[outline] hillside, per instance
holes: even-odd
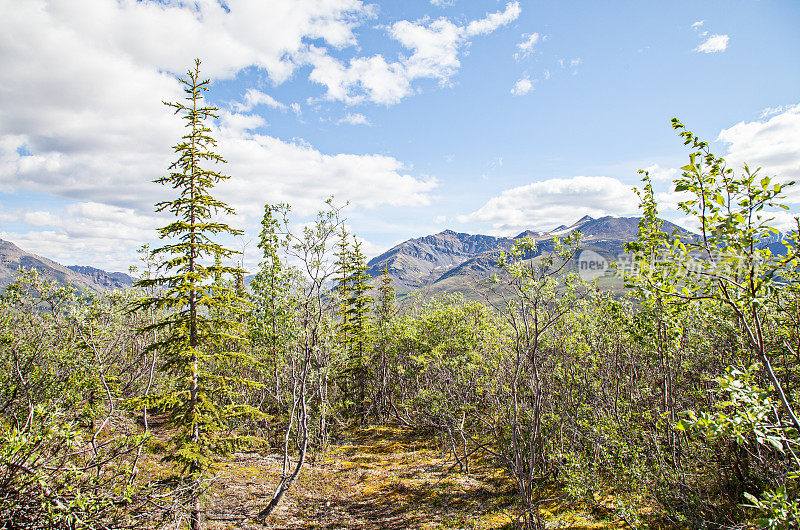
[[[637,237],[639,217],[615,217],[607,216],[597,219],[585,216],[569,226],[560,226],[548,232],[525,231],[513,237],[497,237],[485,235],[474,235],[446,230],[437,234],[406,240],[368,262],[370,276],[378,277],[386,267],[398,294],[403,295],[420,288],[428,294],[436,294],[444,292],[461,292],[469,296],[475,289],[475,282],[497,272],[496,259],[500,252],[509,249],[517,238],[528,237],[536,241],[540,252],[552,251],[552,237],[562,237],[579,230],[582,235],[582,249],[593,250],[611,262],[624,252],[624,245]],[[663,230],[669,233],[673,231],[688,234],[686,230],[665,220]]]
[[[90,266],[64,266],[50,259],[25,251],[11,242],[0,239],[0,288],[3,288],[12,281],[19,268],[34,269],[38,271],[46,278],[63,283],[69,283],[81,290],[88,290],[100,292],[105,290],[128,287],[132,284],[132,279],[129,275],[122,273],[110,273]]]

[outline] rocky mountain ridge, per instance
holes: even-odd
[[[70,283],[80,290],[100,292],[111,289],[131,287],[133,279],[128,275],[120,272],[110,273],[90,266],[64,266],[50,259],[25,251],[11,242],[0,239],[0,290],[13,280],[20,268],[37,270],[46,278],[63,283]]]
[[[397,291],[401,296],[417,289],[429,289],[435,292],[470,291],[469,284],[477,278],[484,278],[497,272],[497,259],[501,251],[507,251],[518,238],[529,237],[536,241],[540,252],[552,251],[552,237],[563,237],[577,230],[582,234],[581,248],[595,251],[608,260],[613,260],[624,252],[624,244],[636,238],[640,217],[602,217],[597,219],[585,216],[569,226],[562,225],[548,232],[524,231],[512,237],[459,233],[449,230],[405,241],[368,261],[369,271],[375,284],[386,267]],[[63,266],[54,261],[23,250],[8,241],[0,240],[0,288],[11,282],[19,267],[36,269],[48,278],[64,283],[68,282],[83,290],[100,291],[129,287],[133,281],[129,275],[120,272],[110,273],[94,267],[77,265]],[[668,232],[689,233],[685,230],[665,220],[663,229]]]
[[[611,261],[624,252],[624,244],[637,238],[639,217],[617,217],[607,216],[595,219],[587,215],[568,226],[562,225],[548,232],[538,232],[527,230],[513,237],[499,237],[484,235],[475,235],[445,230],[440,233],[407,240],[369,261],[369,274],[373,277],[380,276],[386,267],[398,293],[403,294],[422,288],[431,288],[435,291],[449,292],[462,289],[461,284],[466,283],[468,279],[485,277],[497,272],[496,260],[500,252],[508,250],[518,238],[529,237],[536,241],[540,252],[552,251],[552,237],[562,237],[579,230],[581,234],[581,248],[595,251]],[[686,230],[665,220],[663,230],[669,233],[673,231],[688,234]]]

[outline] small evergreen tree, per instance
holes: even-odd
[[[242,359],[242,354],[228,351],[223,347],[238,340],[238,321],[229,318],[228,307],[245,303],[234,290],[218,280],[224,274],[237,274],[238,268],[221,265],[221,259],[235,253],[211,239],[220,234],[237,235],[243,232],[211,218],[216,213],[235,214],[233,208],[210,195],[210,189],[218,182],[229,178],[207,167],[226,161],[212,150],[216,145],[206,121],[217,117],[217,108],[203,105],[203,92],[207,91],[210,80],[200,78],[200,59],[180,80],[186,94],[185,102],[164,102],[186,121],[186,133],[173,148],[179,158],[169,166],[170,174],[154,181],[177,190],[178,198],[157,203],[154,209],[173,213],[175,221],[159,229],[159,238],[171,240],[168,244],[152,251],[152,256],[161,259],[160,267],[164,275],[140,280],[138,286],[154,288],[152,295],[140,301],[136,307],[161,311],[162,318],[142,331],[158,331],[159,339],[149,347],[160,351],[165,361],[163,368],[171,377],[170,384],[161,393],[145,398],[147,406],[166,412],[173,427],[172,452],[164,458],[178,466],[188,490],[190,527],[194,530],[201,528],[200,511],[200,484],[207,472],[215,454],[224,454],[241,442],[241,438],[215,436],[230,418],[256,412],[237,404],[230,397],[230,385],[246,383],[225,372],[226,368]],[[213,266],[203,266],[203,259],[218,258]]]
[[[338,296],[338,304],[337,309],[339,319],[338,332],[340,343],[346,348],[349,343],[350,327],[348,308],[348,302],[350,294],[350,284],[352,280],[352,257],[348,238],[348,234],[345,228],[341,226],[336,254],[337,260],[335,264],[336,269],[336,273],[335,277],[336,285],[335,289]]]
[[[258,360],[267,371],[271,372],[275,400],[279,405],[282,399],[281,390],[281,378],[287,355],[297,331],[295,315],[296,309],[296,298],[292,293],[292,285],[299,282],[298,272],[282,263],[278,251],[288,242],[280,235],[280,224],[276,214],[286,217],[290,208],[287,204],[271,205],[265,205],[258,247],[262,250],[263,260],[259,265],[259,269],[251,283],[250,339]]]
[[[353,402],[353,391],[348,369],[349,365],[351,340],[351,330],[350,315],[348,309],[352,271],[350,243],[346,229],[343,225],[338,232],[339,239],[336,245],[337,249],[335,254],[337,259],[334,265],[335,290],[337,303],[335,307],[336,327],[336,336],[341,354],[341,369],[337,375],[337,381],[341,396],[341,404],[346,409],[351,409]]]
[[[395,360],[390,359],[392,343],[391,325],[395,312],[395,305],[396,295],[386,266],[382,272],[380,284],[378,288],[378,297],[375,303],[375,329],[374,363],[378,387],[375,403],[379,420],[385,420],[388,416],[389,403],[391,398],[389,394],[390,372]]]
[[[351,268],[351,275],[347,305],[347,313],[350,324],[350,369],[357,393],[356,412],[363,416],[368,410],[367,386],[371,356],[371,340],[372,324],[370,316],[372,301],[368,293],[371,288],[367,282],[370,278],[367,272],[366,258],[361,251],[361,245],[358,240],[353,237],[353,249],[350,256]]]
[[[344,406],[356,414],[362,416],[367,412],[367,380],[369,376],[371,320],[369,315],[372,301],[367,293],[371,288],[367,283],[370,277],[367,272],[366,259],[362,252],[360,243],[354,238],[351,248],[347,232],[342,228],[338,245],[337,262],[337,293],[339,297],[338,314],[339,319],[338,336],[342,351],[344,364],[339,385],[343,395]]]

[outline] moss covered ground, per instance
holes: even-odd
[[[323,455],[307,462],[298,480],[274,514],[265,521],[257,522],[253,518],[267,503],[279,478],[280,462],[277,456],[257,453],[238,453],[218,465],[217,476],[206,498],[205,505],[207,527],[214,529],[285,529],[308,528],[331,529],[441,529],[445,528],[492,529],[512,528],[514,489],[512,482],[495,466],[479,457],[472,459],[470,474],[461,473],[450,455],[442,451],[435,437],[396,426],[372,426],[345,432]],[[618,528],[624,526],[608,514],[590,510],[578,514],[557,502],[541,507],[549,528],[575,529]]]

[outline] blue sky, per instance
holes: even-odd
[[[785,179],[800,176],[800,4],[794,1],[646,2],[421,0],[374,3],[349,0],[198,1],[68,0],[0,1],[0,237],[59,261],[126,271],[141,243],[155,241],[155,228],[166,221],[152,213],[152,204],[170,194],[150,181],[165,172],[181,125],[159,102],[179,97],[176,77],[198,56],[214,82],[209,98],[223,114],[215,129],[231,180],[216,191],[241,213],[231,222],[248,230],[245,243],[255,236],[264,202],[291,202],[298,224],[309,218],[330,194],[341,204],[348,200],[347,221],[372,256],[400,241],[449,228],[463,232],[513,235],[525,229],[545,230],[590,215],[636,215],[637,202],[630,188],[638,183],[637,168],[651,168],[665,217],[683,224],[669,186],[687,153],[668,122],[675,115],[735,164],[763,165],[766,173]],[[793,214],[799,212],[800,192],[791,196]],[[787,227],[792,217],[784,214],[776,223]],[[248,264],[258,259],[249,245]]]

